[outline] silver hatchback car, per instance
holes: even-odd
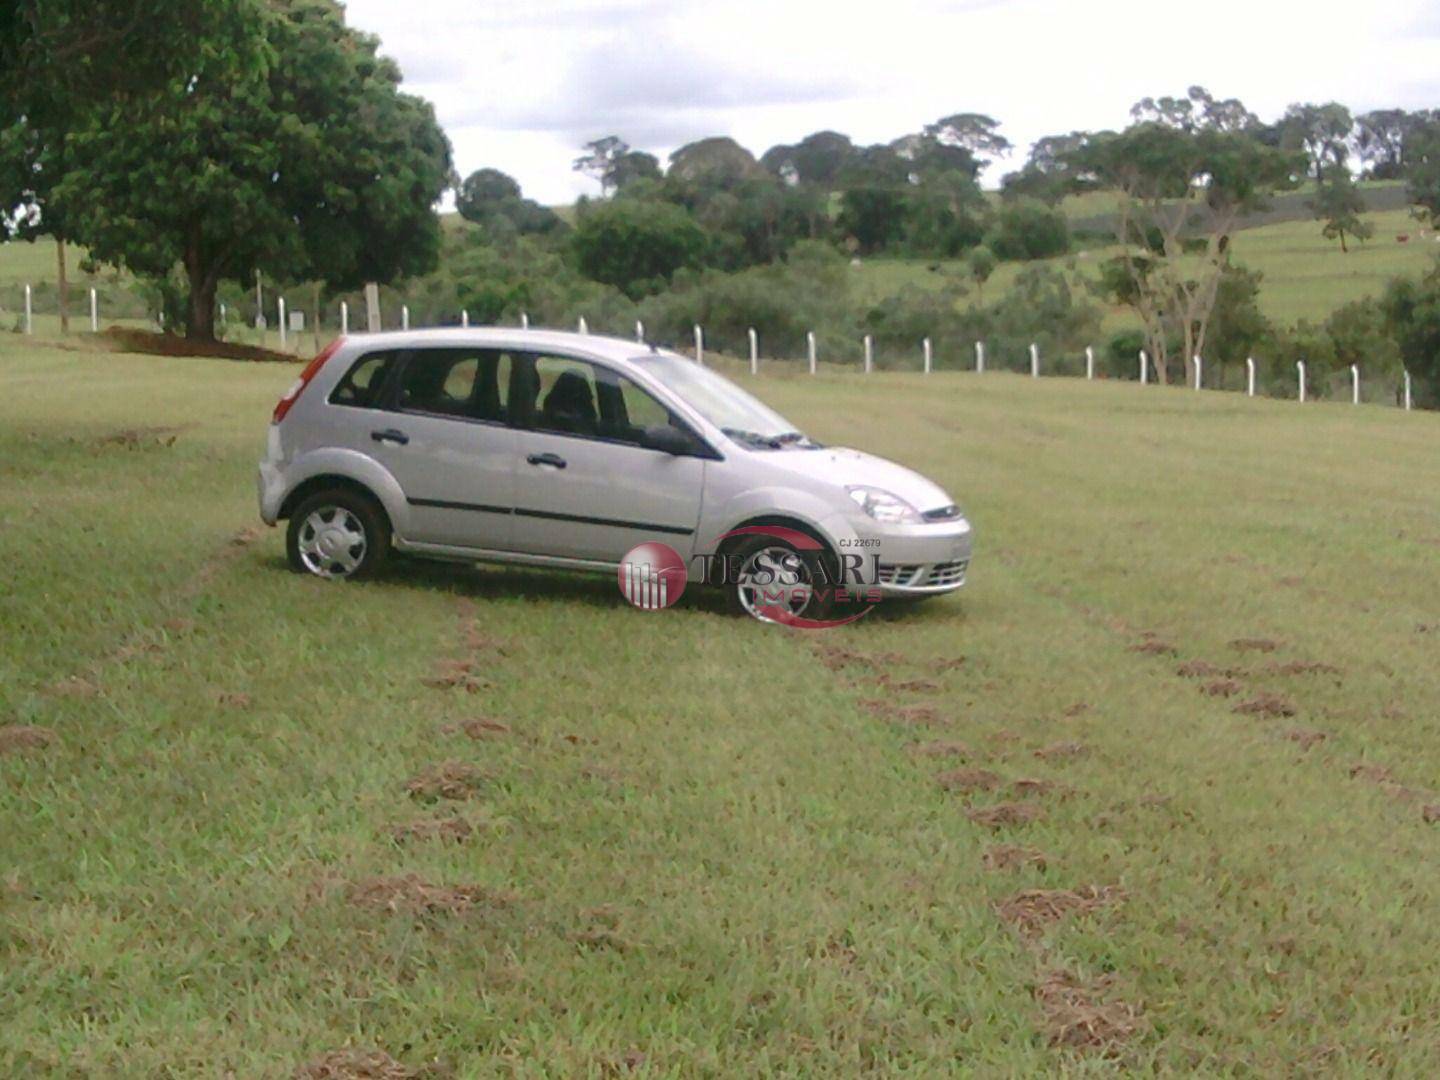
[[[313,360],[276,406],[258,479],[261,518],[269,525],[288,519],[287,552],[294,569],[329,578],[356,578],[375,571],[390,550],[450,561],[492,561],[615,573],[636,546],[661,541],[708,583],[725,587],[732,609],[770,622],[822,621],[836,602],[942,594],[963,586],[971,554],[971,526],[949,494],[912,470],[856,450],[820,446],[758,400],[713,370],[674,352],[602,336],[498,327],[374,334],[338,339]]]

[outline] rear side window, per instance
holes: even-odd
[[[421,349],[409,354],[399,380],[398,405],[402,410],[473,419],[505,421],[510,359],[491,350],[457,349]]]
[[[359,358],[336,386],[329,398],[330,403],[365,408],[379,408],[380,396],[388,373],[393,365],[396,354],[389,352],[367,354]]]

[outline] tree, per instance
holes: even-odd
[[[1387,329],[1397,344],[1401,362],[1417,383],[1417,400],[1431,406],[1440,405],[1440,267],[1435,267],[1421,279],[1395,278],[1385,290],[1381,302]]]
[[[1184,98],[1166,96],[1158,99],[1147,97],[1136,103],[1130,110],[1131,119],[1138,124],[1151,123],[1185,132],[1195,132],[1203,130],[1218,132],[1256,132],[1260,126],[1258,118],[1237,99],[1217,99],[1205,88],[1197,85],[1189,87]]]
[[[1346,235],[1365,241],[1373,234],[1373,226],[1361,217],[1367,207],[1358,188],[1346,169],[1331,170],[1318,184],[1316,195],[1310,202],[1315,218],[1325,222],[1322,232],[1327,239],[1338,239],[1343,253],[1348,251]]]
[[[772,147],[760,160],[760,164],[774,175],[789,182],[826,187],[834,186],[841,174],[857,154],[856,148],[848,136],[832,131],[820,131],[807,136],[797,144]]]
[[[521,186],[511,177],[499,170],[492,168],[482,168],[471,173],[463,182],[457,192],[456,208],[462,217],[473,222],[481,222],[508,199],[517,199],[521,197]]]
[[[1178,344],[1187,371],[1193,357],[1204,348],[1207,325],[1228,263],[1229,237],[1241,214],[1261,208],[1270,192],[1292,185],[1299,163],[1297,154],[1267,146],[1236,125],[1237,108],[1228,105],[1208,121],[1205,109],[1183,113],[1185,124],[1145,119],[1122,132],[1099,135],[1076,154],[1075,167],[1092,174],[1121,195],[1114,224],[1122,253],[1104,268],[1103,288],[1112,298],[1133,308],[1144,326],[1150,353],[1162,382],[1168,379],[1173,346]]]
[[[74,240],[87,244],[94,258],[159,278],[180,263],[186,282],[185,324],[190,338],[212,340],[215,291],[222,279],[249,283],[257,270],[282,281],[318,280],[342,289],[424,271],[436,262],[440,227],[433,207],[451,177],[449,146],[428,102],[399,92],[400,73],[394,63],[377,55],[377,39],[346,28],[341,5],[333,0],[268,0],[265,31],[270,60],[262,71],[241,75],[212,63],[205,40],[191,44],[196,56],[189,73],[142,101],[98,105],[65,141],[65,174],[53,185]]]
[[[605,175],[604,180],[610,189],[619,192],[637,182],[661,180],[662,174],[658,160],[654,155],[642,151],[630,150],[615,157]]]
[[[1411,113],[1401,109],[1379,109],[1355,116],[1355,143],[1359,158],[1367,165],[1366,174],[1374,179],[1396,179],[1402,177],[1406,161],[1405,146],[1407,138],[1416,127],[1424,122],[1426,113]]]
[[[602,196],[608,194],[611,186],[611,178],[617,160],[630,152],[629,144],[616,135],[610,135],[586,143],[583,148],[586,152],[574,160],[572,168],[589,176],[600,183]]]
[[[1432,227],[1440,227],[1440,118],[1432,114],[1431,118],[1416,125],[1407,136],[1404,173],[1410,200],[1417,208],[1417,215],[1428,217]]]
[[[729,137],[711,137],[682,146],[670,155],[667,177],[676,183],[709,192],[733,188],[745,180],[764,175],[763,171],[751,153]]]
[[[678,268],[702,266],[709,242],[704,230],[684,208],[668,203],[625,199],[591,205],[580,218],[571,237],[572,250],[581,273],[595,281],[616,286],[633,299],[659,289]]]
[[[1036,141],[1032,146],[1028,161],[1022,170],[1005,175],[1001,183],[1002,196],[1006,198],[1028,197],[1038,199],[1050,205],[1057,205],[1066,195],[1094,188],[1095,178],[1078,173],[1074,168],[1079,152],[1090,142],[1091,136],[1088,132],[1075,131],[1067,134],[1047,136]]]
[[[972,279],[975,283],[979,299],[983,303],[983,292],[984,286],[991,276],[998,263],[995,253],[988,247],[982,244],[973,248],[967,258],[967,268]]]
[[[1281,145],[1288,149],[1303,150],[1309,159],[1308,173],[1319,183],[1323,183],[1329,171],[1345,171],[1349,152],[1348,144],[1354,125],[1353,119],[1347,107],[1334,102],[1323,105],[1297,104],[1289,106],[1281,123]]]
[[[904,233],[907,210],[907,199],[903,191],[887,187],[857,187],[846,191],[841,198],[841,210],[836,224],[843,233],[853,238],[857,248],[863,253],[875,252],[897,241]]]
[[[1010,260],[1029,260],[1046,258],[1067,252],[1070,241],[1068,223],[1061,212],[1038,201],[1026,199],[1006,200],[1001,207],[986,238],[986,243],[998,258]]]
[[[1007,153],[1011,147],[1010,142],[998,133],[999,122],[988,116],[974,113],[958,113],[940,119],[924,128],[924,135],[941,147],[965,150],[973,159],[985,155],[998,156]]]

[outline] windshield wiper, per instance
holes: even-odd
[[[769,449],[779,449],[782,445],[779,439],[754,432],[741,429],[729,428],[722,428],[723,433],[734,440],[754,446]]]
[[[787,445],[799,443],[805,443],[815,446],[819,445],[807,437],[804,433],[797,431],[790,431],[774,437],[774,441],[782,445]]]

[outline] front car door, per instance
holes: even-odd
[[[644,389],[604,364],[551,354],[516,357],[522,368],[514,392],[520,423],[512,541],[517,551],[617,564],[632,547],[648,541],[664,541],[689,561],[700,514],[706,462],[699,457],[674,455],[640,446],[640,432],[649,424],[685,425]]]
[[[419,348],[403,352],[387,393],[387,409],[370,433],[371,452],[395,476],[409,505],[411,525],[405,540],[476,549],[505,550],[511,546],[511,509],[513,502],[518,433],[510,426],[507,406],[512,359],[500,350],[472,347]]]

